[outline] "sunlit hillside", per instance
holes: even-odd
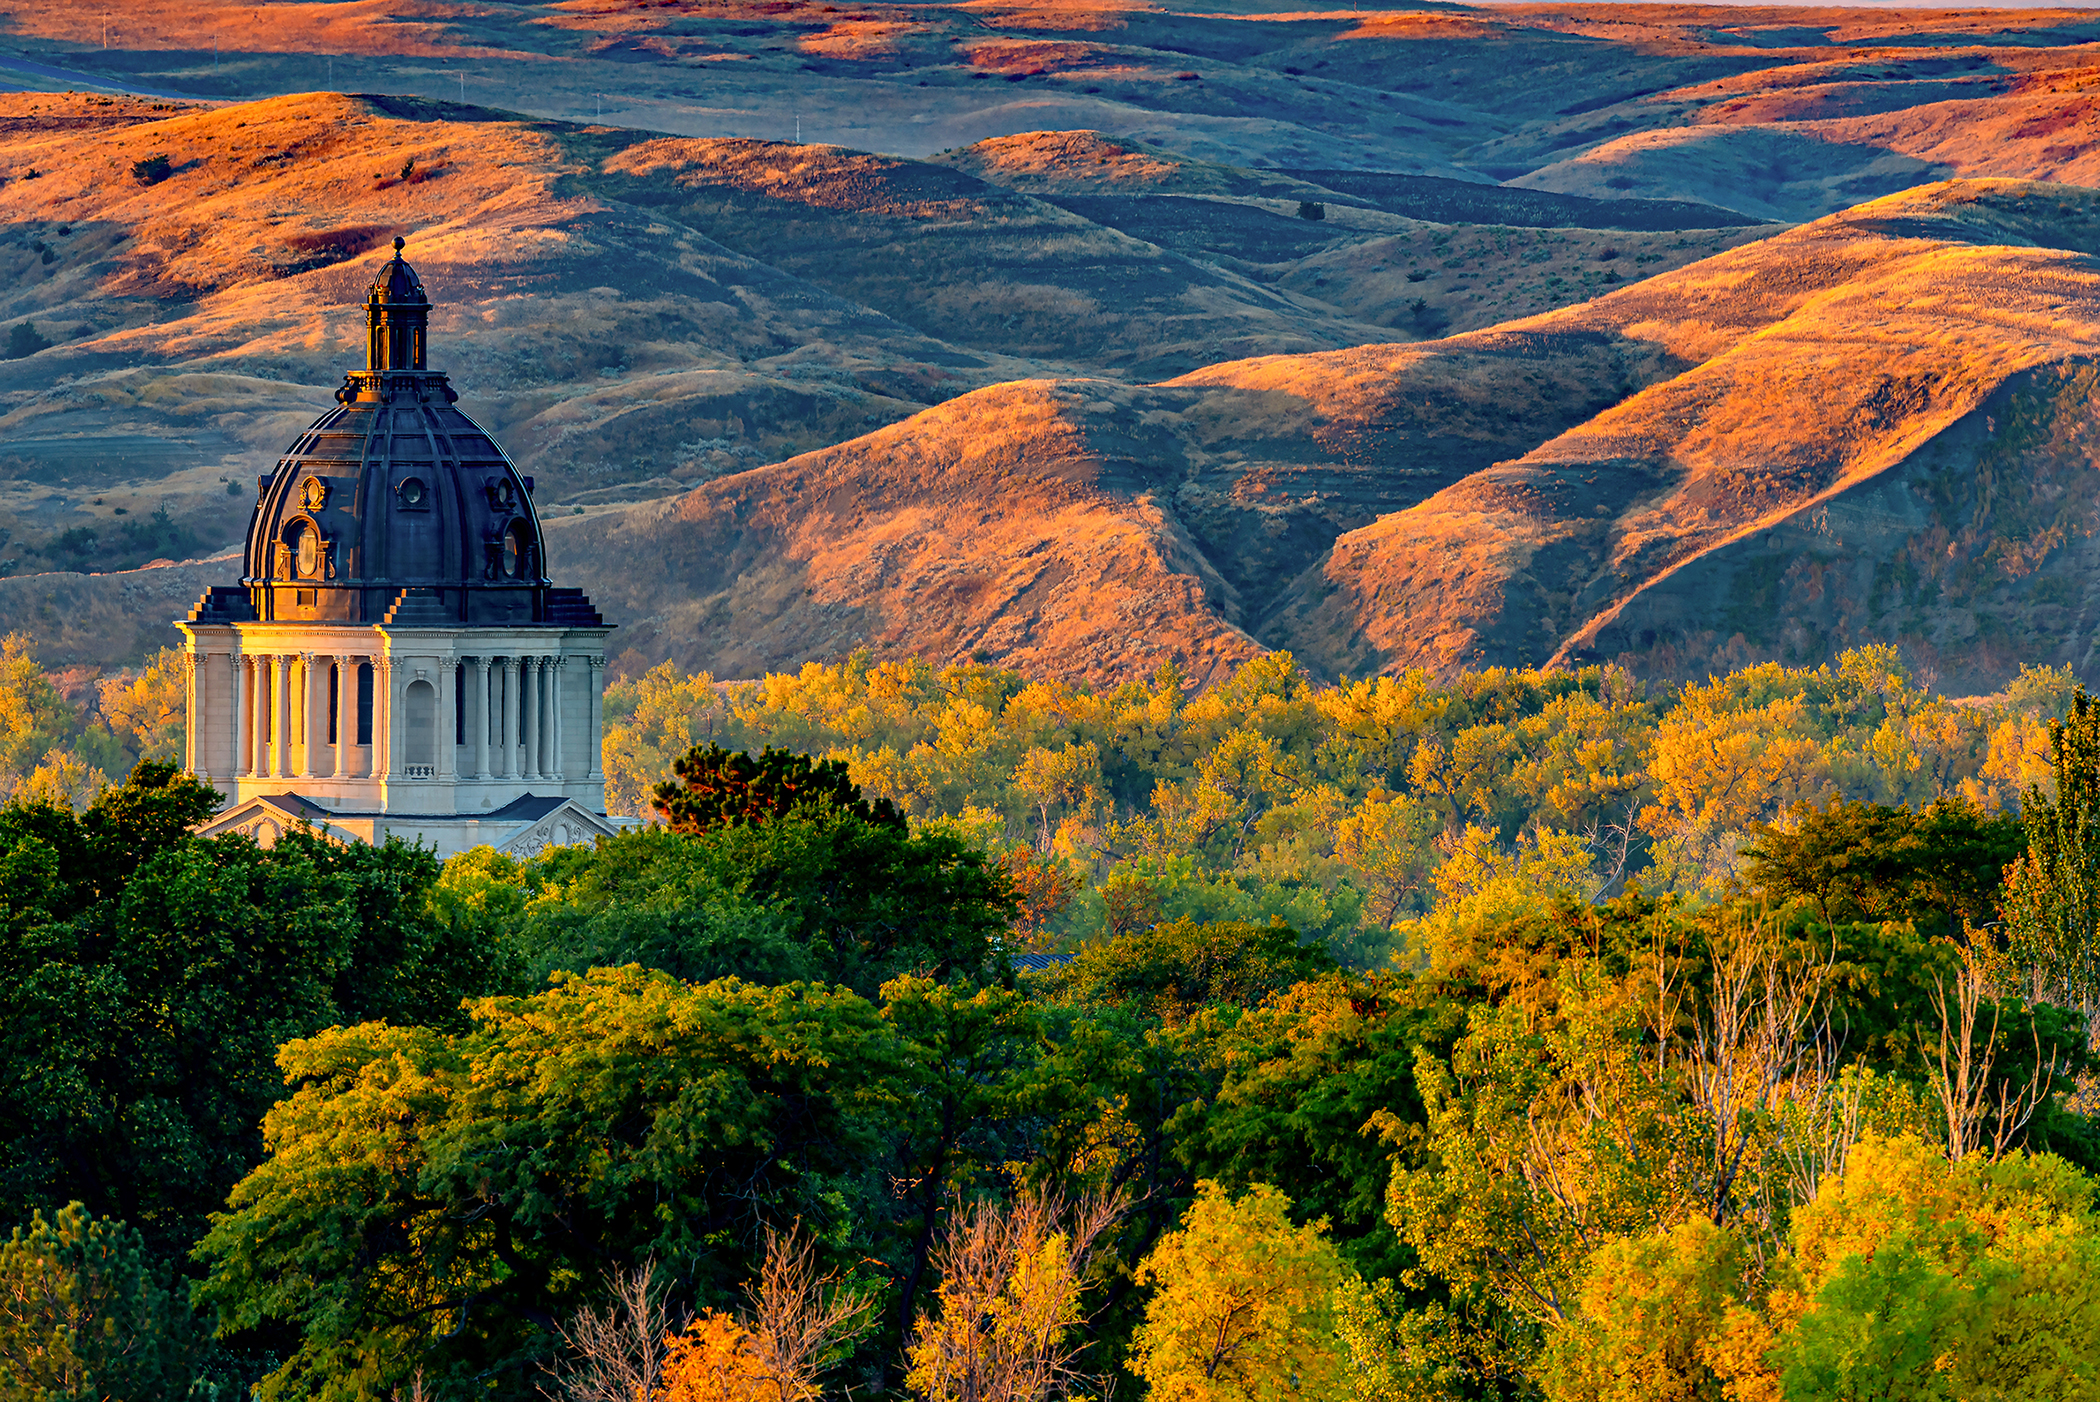
[[[1854,643],[1893,641],[1948,687],[1987,690],[2033,659],[2083,667],[2079,430],[2087,325],[2090,16],[2082,12],[1532,7],[1169,14],[1149,9],[571,3],[463,7],[415,3],[128,8],[108,24],[66,4],[10,8],[0,194],[11,274],[0,316],[23,335],[0,390],[0,623],[32,632],[54,660],[102,667],[146,657],[241,533],[247,488],[355,361],[360,286],[397,232],[441,304],[435,358],[535,481],[561,568],[616,611],[623,672],[663,659],[745,675],[857,648],[1107,680],[1177,658],[1199,676],[1280,645],[1325,674],[1604,659],[1679,677],[1768,656],[1815,663]]]

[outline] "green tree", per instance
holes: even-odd
[[[1807,1306],[1795,1320],[1776,1318],[1777,1338],[1766,1359],[1789,1397],[2004,1398],[2007,1402],[2093,1396],[2100,1391],[2100,1221],[2094,1211],[2094,1182],[2053,1156],[2017,1153],[1992,1163],[1976,1155],[1952,1165],[1936,1146],[1903,1136],[1861,1144],[1840,1176],[1794,1222],[1789,1272],[1778,1285]]]
[[[1886,805],[1833,800],[1823,808],[1800,810],[1791,829],[1763,825],[1756,829],[1756,845],[1745,849],[1747,884],[1777,901],[1802,900],[1815,909],[1826,923],[1913,920],[1925,934],[1960,936],[1965,925],[1980,928],[1994,919],[2005,870],[2027,844],[2018,818],[1987,814],[1957,798],[1936,800],[1921,812]]]
[[[2012,961],[2029,984],[2034,1001],[2061,1001],[2084,1008],[2090,1019],[2100,998],[2100,711],[2081,687],[2074,693],[2069,714],[2048,727],[2056,779],[2054,797],[2030,788],[2021,808],[2028,848],[2007,874],[2004,908]]]
[[[1164,1237],[1139,1269],[1140,1282],[1154,1287],[1127,1366],[1144,1379],[1157,1402],[1282,1402],[1287,1398],[1326,1399],[1344,1394],[1341,1348],[1334,1334],[1334,1294],[1348,1272],[1318,1223],[1300,1227],[1291,1223],[1288,1198],[1260,1183],[1235,1200],[1214,1182],[1204,1181],[1179,1230]]]
[[[442,1024],[457,1018],[460,999],[507,985],[508,957],[430,915],[438,864],[429,852],[402,845],[338,844],[295,830],[266,852],[244,837],[198,840],[186,826],[215,805],[216,795],[165,765],[144,764],[80,816],[43,804],[0,806],[0,1016],[11,1032],[0,1044],[0,1207],[19,1219],[38,1205],[75,1199],[139,1228],[157,1254],[182,1255],[202,1232],[205,1216],[262,1156],[261,1117],[282,1090],[273,1062],[278,1044],[339,1022],[375,1018]]]
[[[209,1268],[198,1299],[218,1311],[221,1331],[280,1326],[297,1332],[297,1351],[263,1384],[261,1397],[378,1402],[420,1372],[430,1386],[452,1388],[497,1375],[516,1379],[549,1349],[552,1323],[569,1317],[609,1266],[652,1257],[686,1303],[721,1304],[752,1269],[767,1224],[784,1231],[798,1218],[852,1260],[869,1253],[871,1132],[891,1045],[875,1007],[848,992],[801,985],[761,988],[726,979],[699,988],[632,966],[561,978],[541,995],[475,1003],[472,1029],[456,1036],[371,1022],[288,1043],[279,1058],[292,1093],[268,1113],[269,1158],[237,1186],[198,1252]]]
[[[868,803],[850,777],[846,763],[838,760],[813,761],[809,756],[767,746],[757,758],[710,743],[706,748],[695,747],[672,764],[676,780],[658,784],[652,801],[674,831],[696,833],[724,826],[761,823],[784,816],[802,806],[832,807],[867,822],[903,830],[906,821],[886,798]]]
[[[1015,907],[1003,870],[984,853],[952,834],[869,822],[832,806],[796,810],[762,823],[721,826],[691,836],[658,828],[620,834],[591,849],[560,849],[525,872],[542,894],[528,906],[522,941],[539,970],[644,962],[698,981],[731,974],[767,982],[807,979],[847,985],[871,1000],[888,979],[907,972],[983,983],[1009,978],[1001,945]]]
[[[10,328],[5,359],[19,359],[34,355],[54,343],[40,333],[33,322],[25,321]]]
[[[1047,973],[1042,984],[1053,996],[1075,1004],[1125,1007],[1170,1024],[1184,1021],[1198,1009],[1215,1004],[1254,1006],[1267,996],[1335,968],[1334,960],[1320,947],[1301,943],[1295,930],[1280,922],[1263,925],[1235,922],[1200,923],[1185,919],[1139,928],[1088,944],[1068,963]]]
[[[896,1340],[900,1347],[918,1312],[922,1287],[941,1224],[959,1194],[982,1191],[1003,1165],[1030,1157],[1035,1146],[1024,1138],[1022,1083],[1040,1053],[1041,1017],[1024,995],[1003,988],[969,989],[902,976],[883,986],[883,1015],[895,1038],[897,1064],[889,1085],[893,1108],[882,1118],[889,1151],[886,1174],[902,1216]]]
[[[1177,1156],[1193,1175],[1239,1191],[1260,1180],[1288,1193],[1301,1217],[1328,1218],[1336,1246],[1367,1278],[1394,1276],[1414,1263],[1384,1218],[1386,1192],[1398,1147],[1423,1123],[1423,1107],[1414,1081],[1417,1052],[1426,1046],[1445,1051],[1462,1026],[1463,1010],[1425,995],[1411,980],[1332,973],[1299,984],[1217,1030],[1204,1049],[1218,1076],[1215,1091],[1180,1107],[1173,1123]]]
[[[205,1341],[180,1290],[173,1288],[150,1260],[141,1234],[119,1221],[91,1216],[75,1201],[47,1219],[39,1210],[0,1247],[0,1402],[101,1402],[105,1399],[181,1399],[189,1393]]]

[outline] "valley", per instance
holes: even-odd
[[[35,338],[0,366],[0,628],[27,631],[53,663],[121,668],[174,638],[166,622],[224,573],[261,473],[360,355],[362,287],[397,233],[437,300],[431,359],[534,480],[555,569],[617,617],[622,674],[665,660],[731,677],[867,649],[1106,682],[1174,660],[1198,677],[1277,647],[1323,674],[1612,660],[1663,678],[1889,640],[1947,685],[1989,689],[2019,657],[2088,666],[2084,545],[2098,524],[2081,424],[2093,324],[2093,20],[2087,13],[1562,6],[1174,13],[1131,7],[566,4],[130,8],[109,49],[70,6],[6,6],[0,93],[0,324]],[[218,29],[219,59],[177,41]]]

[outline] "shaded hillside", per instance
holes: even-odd
[[[2087,404],[2100,337],[2100,193],[1984,181],[1939,186],[1876,202],[1528,326],[1621,331],[1669,348],[1687,367],[1577,427],[1340,540],[1256,632],[1339,671],[1608,658],[1665,674],[1698,675],[1732,660],[1823,658],[1858,641],[1896,641],[1953,687],[1989,689],[2023,660],[2094,669],[2084,624],[2100,505]],[[1719,328],[1703,317],[1715,297],[1764,314]]]
[[[1606,659],[1673,676],[1771,655],[1807,661],[1863,640],[1899,641],[1950,685],[1989,689],[2020,659],[2086,664],[2087,541],[2100,523],[2083,405],[2100,325],[2100,193],[1997,182],[1941,185],[1848,212],[1562,311],[1421,345],[1271,357],[1212,367],[1148,389],[1059,380],[981,390],[864,439],[709,485],[676,502],[558,523],[549,543],[563,570],[634,620],[624,644],[727,676],[866,647],[942,659],[980,656],[1035,672],[1110,678],[1173,656],[1200,670],[1251,647],[1286,647],[1328,674]]]
[[[543,512],[670,496],[703,481],[861,435],[967,390],[1007,379],[1104,374],[1151,380],[1229,358],[1411,339],[1577,300],[1611,281],[1683,263],[1760,229],[1641,243],[1609,234],[1554,233],[1554,249],[1518,249],[1356,205],[1303,221],[1296,198],[1207,201],[1201,211],[1226,232],[1251,219],[1311,233],[1272,263],[1237,260],[1199,237],[1166,247],[942,164],[767,142],[671,140],[618,128],[582,128],[415,100],[311,95],[222,107],[117,98],[0,96],[1,325],[32,323],[50,348],[11,362],[0,384],[0,574],[113,571],[210,552],[239,539],[254,482],[362,358],[362,290],[399,232],[437,301],[432,357],[537,482]],[[91,608],[53,658],[115,661],[167,628]],[[1270,177],[1219,164],[1200,177],[1223,188],[1264,188]],[[1076,132],[1065,165],[1091,167],[1104,139]],[[1153,187],[1190,162],[1132,156]],[[0,620],[60,646],[42,622],[0,604]],[[1487,296],[1486,273],[1523,264],[1507,298]],[[1625,244],[1617,265],[1596,261],[1615,239]]]

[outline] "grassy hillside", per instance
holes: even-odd
[[[745,673],[860,644],[1104,679],[1178,655],[1198,669],[1285,644],[1327,673],[1604,657],[1671,672],[1891,638],[1965,684],[1991,685],[2023,647],[2078,666],[2084,501],[2075,421],[2090,301],[2087,228],[2094,157],[2090,13],[1581,6],[1174,13],[1114,4],[969,8],[567,0],[562,3],[130,7],[110,24],[55,0],[12,6],[0,80],[31,90],[0,98],[0,327],[37,327],[0,376],[0,577],[0,626],[29,628],[56,662],[113,664],[166,637],[161,595],[214,572],[187,563],[239,538],[251,483],[357,360],[359,292],[397,231],[440,302],[434,357],[536,481],[562,567],[623,619],[629,657]]]
[[[1211,367],[1147,389],[1055,380],[978,391],[878,434],[706,487],[677,503],[558,524],[552,547],[571,575],[639,620],[628,644],[727,676],[857,647],[1099,679],[1170,657],[1223,658],[1256,646],[1287,648],[1329,674],[1607,660],[1676,676],[1774,655],[1801,662],[1865,641],[1900,641],[1950,685],[1988,689],[2026,659],[2082,666],[2083,543],[2097,524],[2078,413],[2100,315],[2090,258],[2100,239],[2100,193],[2006,182],[1960,182],[1885,199],[1567,309],[1429,343],[1263,358]]]

